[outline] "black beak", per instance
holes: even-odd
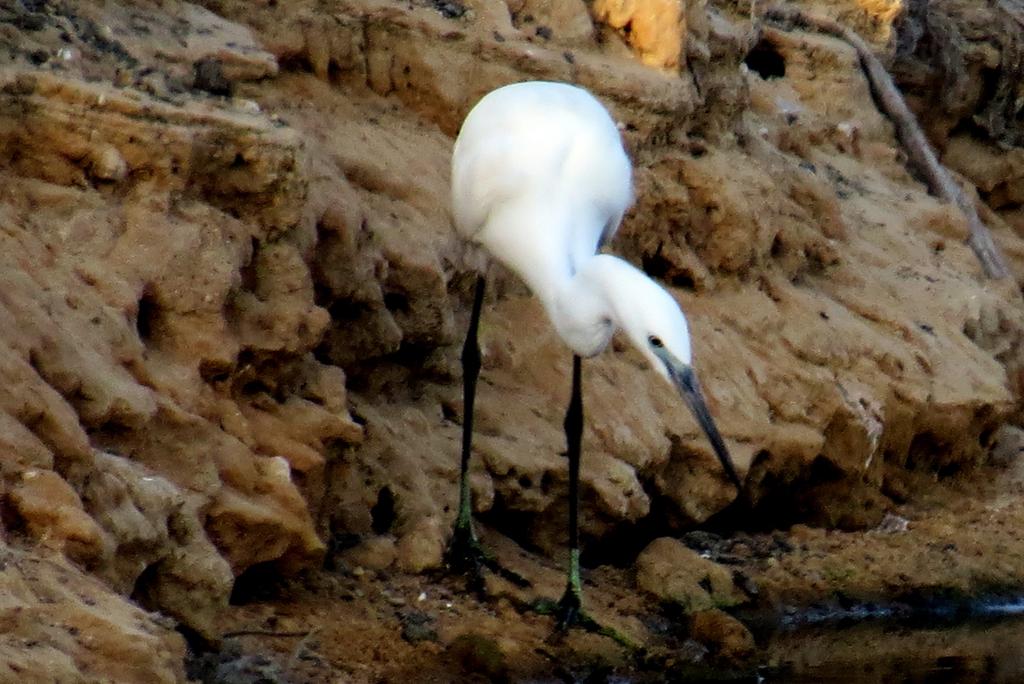
[[[693,368],[689,365],[666,363],[669,374],[703,430],[707,436],[726,474],[736,487],[739,493],[743,494],[743,485],[735,470],[733,463],[715,423],[708,410],[697,378]]]

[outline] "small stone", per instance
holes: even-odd
[[[92,153],[91,173],[95,178],[106,181],[121,181],[128,175],[128,164],[116,148],[110,145],[105,145]]]
[[[423,518],[416,523],[411,530],[402,536],[397,545],[397,564],[404,572],[418,573],[431,568],[436,568],[441,565],[444,546],[444,535],[441,524],[434,518]]]
[[[371,570],[385,570],[395,562],[396,556],[396,547],[394,538],[387,534],[367,539],[355,546],[346,550],[339,554],[341,559],[351,566]]]
[[[225,76],[222,63],[214,58],[206,57],[197,61],[194,65],[194,75],[193,88],[204,91],[214,95],[232,96],[233,85]]]
[[[690,623],[691,637],[706,646],[713,657],[730,662],[742,662],[754,653],[756,646],[751,632],[737,619],[718,609],[711,609],[692,614]]]
[[[455,0],[435,0],[434,7],[446,18],[453,19],[462,17],[466,12],[466,7]]]
[[[474,633],[466,633],[457,637],[449,647],[449,652],[461,665],[465,672],[483,675],[487,681],[506,681],[508,677],[508,665],[505,654],[501,650],[497,642],[489,637]]]
[[[733,555],[740,557],[748,557],[752,555],[752,549],[746,543],[740,542],[732,546],[731,551]]]
[[[691,638],[684,641],[674,654],[674,657],[679,661],[689,663],[698,663],[702,662],[708,657],[709,653],[708,649],[703,643]]]
[[[249,99],[241,98],[236,98],[233,102],[234,106],[245,113],[252,115],[259,115],[262,110],[258,102]]]
[[[432,625],[434,619],[429,615],[419,611],[411,611],[401,617],[403,623],[402,638],[410,643],[417,643],[423,641],[438,641],[438,634]]]
[[[1019,460],[1024,453],[1024,430],[1018,427],[1010,425],[1003,425],[995,433],[989,459],[995,464],[1002,466],[1008,466]]]
[[[794,524],[789,530],[790,537],[795,543],[804,543],[825,537],[824,529],[812,527],[804,524]]]
[[[637,557],[637,583],[639,587],[665,601],[673,602],[690,611],[740,604],[746,600],[746,596],[733,583],[732,573],[726,568],[705,558],[676,539],[665,537],[654,541]]]
[[[909,523],[907,519],[889,512],[887,512],[879,524],[876,529],[881,532],[893,534],[907,531]]]

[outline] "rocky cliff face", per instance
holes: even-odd
[[[956,209],[933,199],[905,167],[891,123],[877,112],[853,50],[832,37],[751,29],[744,4],[690,2],[655,27],[610,2],[590,14],[583,2],[319,2],[95,3],[18,3],[0,11],[0,228],[0,313],[2,536],[11,547],[60,552],[111,588],[210,637],[236,577],[254,568],[285,572],[319,563],[327,546],[387,547],[384,564],[415,572],[438,565],[454,506],[461,413],[458,355],[473,275],[449,226],[447,168],[452,139],[464,115],[483,93],[506,82],[534,78],[576,81],[594,91],[615,113],[636,166],[637,198],[612,248],[671,286],[690,318],[699,373],[721,428],[767,525],[801,522],[854,529],[876,525],[893,501],[913,497],[908,470],[951,477],[984,461],[1001,424],[1019,416],[1024,319],[1018,283],[986,281],[964,240],[968,229]],[[981,9],[959,3],[819,3],[807,7],[841,17],[877,41],[951,165],[979,189],[985,216],[1016,273],[1024,273],[1021,178],[1019,88],[1021,30],[981,31],[994,12],[1021,18],[1012,1]],[[585,366],[584,525],[588,562],[626,563],[656,534],[687,529],[726,510],[734,495],[689,413],[623,342]],[[494,267],[482,331],[484,359],[473,482],[477,513],[498,532],[548,554],[560,549],[567,489],[561,428],[570,359],[521,283]],[[964,95],[929,106],[951,73]]]

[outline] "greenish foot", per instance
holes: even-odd
[[[574,607],[570,610],[566,610],[566,596],[559,601],[543,598],[532,603],[528,608],[541,615],[556,616],[556,631],[552,636],[564,635],[571,627],[577,627],[612,640],[628,651],[635,652],[641,650],[641,646],[621,632],[612,627],[600,623],[589,615],[581,606]]]
[[[575,626],[611,639],[630,652],[639,650],[640,646],[614,628],[600,624],[583,609],[582,592],[582,584],[580,578],[579,550],[574,548],[571,552],[567,584],[565,592],[560,600],[556,602],[550,599],[539,599],[530,607],[533,611],[543,615],[553,615],[556,619],[556,634],[563,634]]]
[[[452,537],[445,554],[445,563],[450,571],[467,576],[470,588],[479,593],[484,593],[485,585],[483,572],[485,568],[521,588],[529,587],[531,583],[524,577],[500,564],[492,554],[487,551],[479,541],[473,529],[471,520],[460,515],[453,530]]]

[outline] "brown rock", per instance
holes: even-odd
[[[1011,425],[1005,425],[1000,427],[992,437],[991,460],[998,465],[1013,467],[1021,463],[1024,455],[1024,429]]]
[[[470,632],[459,635],[452,642],[448,648],[449,654],[466,673],[478,673],[483,675],[488,681],[497,682],[509,681],[509,667],[506,656],[502,651],[498,642],[488,636]]]
[[[825,536],[825,530],[803,524],[798,524],[792,526],[789,530],[789,535],[792,540],[796,542],[806,542],[820,539]]]
[[[542,32],[543,27],[551,30],[551,40],[558,43],[575,46],[588,45],[594,38],[594,27],[586,3],[581,0],[524,0],[519,3],[509,3],[511,9],[515,5],[514,15],[516,26],[522,31]],[[524,17],[531,17],[531,26],[523,23]]]
[[[664,537],[651,542],[638,557],[636,563],[638,586],[662,600],[675,603],[688,612],[705,611],[709,609],[735,605],[743,602],[747,599],[734,584],[730,571],[724,567],[704,558],[675,539]]]
[[[356,566],[371,570],[385,570],[393,564],[397,556],[396,544],[393,537],[382,535],[365,540],[353,548],[345,550],[341,555],[342,559],[350,566]]]
[[[0,593],[4,597],[0,620],[0,681],[147,681],[170,684],[187,682],[184,670],[185,644],[181,636],[170,627],[113,592],[101,582],[89,576],[59,556],[31,553],[0,545]]]
[[[228,564],[209,540],[204,530],[199,508],[202,499],[177,488],[168,481],[123,458],[97,451],[95,460],[100,470],[90,477],[82,492],[88,511],[110,536],[116,546],[111,563],[100,573],[109,584],[125,594],[132,593],[147,606],[156,607],[182,621],[208,638],[216,637],[216,618],[226,605],[234,578]]]
[[[448,532],[437,519],[430,518],[415,522],[399,540],[396,550],[398,567],[407,572],[420,572],[440,566]]]
[[[904,11],[886,13],[872,20],[880,30],[893,34],[888,46],[893,59],[891,68],[901,89],[912,94],[907,103],[921,120],[925,130],[941,149],[952,132],[962,121],[967,120],[993,142],[1008,150],[1022,143],[1024,132],[1020,117],[1019,85],[1024,68],[1017,56],[1020,49],[1020,9],[1008,4],[985,6],[962,0],[948,2],[909,4]]]
[[[690,636],[707,647],[711,656],[717,660],[735,663],[747,660],[755,653],[756,645],[751,632],[737,619],[718,609],[699,611],[690,617]]]
[[[966,177],[975,184],[992,208],[1012,207],[1024,203],[1024,149],[1001,150],[991,143],[982,142],[965,135],[959,135],[951,138],[943,154],[943,162]]]
[[[57,473],[47,470],[28,469],[21,472],[20,476],[7,493],[7,499],[19,526],[23,526],[27,533],[59,551],[65,551],[70,558],[84,564],[94,566],[111,556],[111,541],[100,527],[86,512],[78,495]]]
[[[214,543],[225,556],[236,574],[256,564],[272,561],[280,561],[284,570],[301,568],[321,558],[326,548],[314,531],[307,506],[290,479],[290,471],[287,461],[281,457],[259,458],[246,464],[252,471],[253,478],[242,491],[227,485],[219,491],[209,509],[206,529]]]
[[[120,181],[125,178],[129,170],[127,164],[116,148],[109,146],[105,146],[93,152],[91,172],[93,176],[101,180],[110,181]]]
[[[301,357],[321,336],[327,313],[315,306],[308,266],[300,254],[302,229],[293,230],[297,243],[253,250],[252,238],[300,220],[295,201],[256,202],[249,206],[258,216],[250,226],[223,213],[238,195],[269,197],[302,184],[293,177],[296,148],[288,133],[276,137],[270,124],[232,113],[142,100],[102,85],[32,74],[4,93],[5,107],[26,98],[51,105],[32,109],[22,128],[3,128],[4,145],[16,145],[38,163],[12,166],[21,194],[4,208],[14,236],[30,214],[51,227],[34,233],[20,253],[7,249],[12,284],[2,308],[17,334],[6,337],[2,358],[9,387],[20,383],[22,390],[0,397],[0,405],[15,422],[4,434],[20,456],[4,462],[16,477],[11,496],[19,522],[33,537],[60,539],[55,530],[68,531],[68,551],[124,591],[138,589],[150,602],[206,633],[231,588],[230,568],[209,540],[213,536],[237,569],[292,553],[285,566],[310,562],[323,552],[306,503],[291,479],[291,472],[252,452],[258,445],[232,397],[231,373],[238,371],[239,386],[251,381],[252,363],[237,363],[243,345]],[[290,361],[265,374],[264,387],[307,383],[309,391],[269,408],[289,421],[260,427],[259,438],[273,453],[299,454],[279,445],[302,444],[310,463],[321,465],[329,443],[359,438],[330,372]],[[23,467],[31,464],[63,504],[55,509],[38,504],[38,485],[18,484]],[[87,187],[91,178],[124,182],[125,199],[110,203]],[[170,194],[192,183],[210,202],[185,202],[169,216]],[[314,482],[315,467],[298,471],[316,497],[324,484]],[[47,223],[44,214],[62,215],[77,207],[82,219]],[[303,402],[327,391],[333,395],[324,408]],[[217,144],[206,149],[208,132],[220,127]],[[122,178],[113,150],[133,174]],[[102,446],[107,453],[94,456],[88,442]],[[53,260],[42,256],[50,247],[61,255]],[[263,299],[247,304],[250,289]],[[230,171],[236,160],[246,171]],[[134,586],[144,574],[146,587]]]
[[[674,70],[679,68],[684,54],[687,31],[684,0],[596,0],[591,7],[594,18],[616,29],[627,29],[627,40],[643,64],[654,67]]]

